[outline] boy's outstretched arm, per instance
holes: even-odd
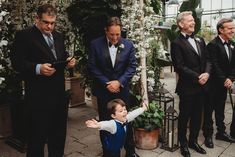
[[[98,122],[94,119],[90,120],[88,120],[84,123],[88,126],[87,127],[93,128],[97,128],[100,129],[101,127],[100,123]]]

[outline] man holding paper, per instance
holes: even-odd
[[[65,50],[64,40],[61,34],[54,30],[56,18],[56,10],[51,4],[45,4],[38,7],[36,18],[35,25],[27,29],[17,32],[15,38],[12,51],[12,64],[14,69],[20,73],[23,78],[25,87],[25,102],[27,106],[28,114],[28,132],[27,153],[27,157],[40,157],[44,156],[44,147],[47,142],[48,148],[48,157],[63,157],[66,133],[67,111],[67,107],[68,101],[65,94],[65,87],[64,70],[65,66],[72,68],[75,64],[75,59],[69,58]],[[51,66],[53,62],[55,67]]]

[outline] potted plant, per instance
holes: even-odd
[[[142,149],[153,149],[157,147],[158,145],[159,128],[161,128],[164,115],[164,113],[160,105],[158,105],[156,101],[155,102],[154,100],[150,102],[147,110],[142,114],[136,118],[133,122],[134,134],[136,147]]]

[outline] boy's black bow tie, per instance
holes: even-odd
[[[128,121],[127,121],[123,123],[122,126],[126,126],[128,123]]]
[[[187,39],[192,38],[194,38],[194,33],[193,33],[190,35],[186,34],[185,38]]]
[[[111,47],[113,45],[117,48],[119,44],[120,43],[114,44],[113,44],[110,42],[108,42],[109,47]]]

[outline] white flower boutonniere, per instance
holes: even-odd
[[[197,42],[201,42],[201,39],[197,37],[195,37],[195,39]]]
[[[229,46],[231,47],[229,48],[234,49],[234,46],[232,45]]]
[[[118,53],[122,52],[120,51],[123,50],[125,46],[123,46],[125,45],[121,43],[118,47]]]

